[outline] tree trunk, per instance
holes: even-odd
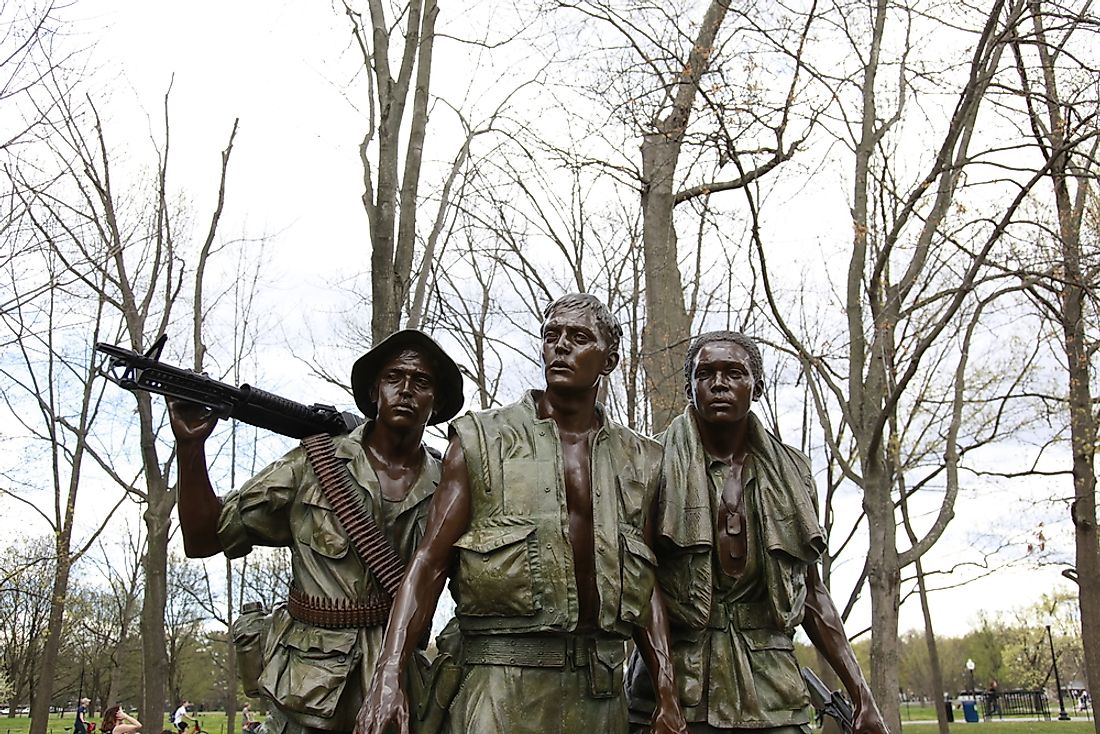
[[[919,594],[925,628],[925,637],[928,650],[932,693],[931,697],[936,709],[938,727],[940,734],[950,734],[945,707],[940,698],[944,689],[943,675],[928,600],[927,588],[924,575],[922,562],[919,558],[915,563]]]
[[[1088,339],[1086,333],[1087,290],[1095,286],[1086,282],[1082,265],[1081,231],[1090,192],[1090,163],[1084,170],[1070,166],[1070,153],[1065,150],[1067,117],[1060,106],[1066,103],[1059,94],[1055,60],[1047,43],[1043,6],[1039,0],[1032,0],[1029,4],[1042,70],[1042,102],[1047,112],[1051,149],[1050,172],[1059,224],[1060,262],[1063,278],[1059,292],[1061,323],[1067,360],[1068,398],[1074,489],[1071,517],[1074,524],[1082,641],[1089,697],[1094,703],[1100,691],[1100,582],[1100,549],[1097,532],[1095,458],[1097,431],[1090,386],[1092,377]],[[1075,179],[1077,186],[1076,196],[1071,196],[1070,185]],[[1095,731],[1100,734],[1100,721],[1094,718]]]
[[[890,479],[879,462],[873,460],[865,469],[864,507],[868,517],[868,527],[870,532],[868,581],[870,591],[872,622],[870,686],[886,724],[894,734],[901,734],[901,725],[899,698],[899,644],[897,635],[900,603],[900,579],[895,534],[894,509],[890,491]]]
[[[30,734],[45,734],[47,730],[49,710],[52,701],[53,685],[61,643],[70,571],[69,536],[70,527],[68,522],[58,538],[55,576],[51,594],[50,612],[45,644],[39,669],[39,685],[32,695]],[[69,517],[73,516],[70,510]]]
[[[237,664],[232,635],[232,629],[234,618],[233,583],[232,561],[227,557],[225,559],[226,583],[226,622],[227,626],[226,645],[226,702],[225,707],[227,718],[226,734],[234,734],[236,727],[235,723],[237,708],[236,692],[237,688]],[[235,448],[233,452],[235,458]]]
[[[144,515],[147,530],[148,544],[143,564],[145,575],[144,595],[140,623],[144,680],[141,707],[141,720],[149,731],[157,731],[163,728],[166,700],[166,690],[168,666],[164,618],[167,598],[167,550],[171,512],[175,500],[160,479],[160,487],[149,486],[149,503]]]
[[[654,432],[662,431],[683,408],[683,357],[692,326],[685,307],[683,286],[677,260],[677,244],[673,219],[674,195],[674,176],[679,153],[679,140],[671,140],[663,131],[645,135],[642,148],[644,190],[642,196],[643,218],[643,242],[645,259],[646,321],[643,331],[643,364],[651,408],[651,426]]]
[[[651,128],[644,133],[641,148],[644,273],[646,293],[646,321],[642,336],[643,365],[651,411],[651,429],[661,432],[682,409],[684,402],[682,365],[687,344],[691,336],[692,319],[685,304],[683,283],[679,269],[674,214],[676,203],[676,169],[702,76],[710,67],[716,38],[729,9],[729,0],[712,0],[707,5],[688,59],[671,90],[672,104],[663,117],[653,120]]]
[[[1095,448],[1097,429],[1092,413],[1092,399],[1090,391],[1091,372],[1084,329],[1084,290],[1081,279],[1079,238],[1076,231],[1071,242],[1063,235],[1063,262],[1066,274],[1066,284],[1063,289],[1062,310],[1066,352],[1068,360],[1070,430],[1073,460],[1074,498],[1071,510],[1076,542],[1076,563],[1085,665],[1090,700],[1095,701],[1100,689],[1100,582],[1100,550],[1098,546],[1096,505]],[[1100,734],[1100,721],[1094,718],[1097,734]]]

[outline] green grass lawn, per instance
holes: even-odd
[[[224,711],[207,711],[194,714],[201,721],[202,730],[211,734],[229,734],[226,730],[227,717]],[[0,717],[0,734],[28,734],[30,727],[30,716],[16,716],[14,717]],[[75,712],[70,711],[59,717],[57,714],[50,715],[47,734],[72,734]],[[162,729],[168,728],[175,731],[169,720],[169,715],[165,714],[164,720],[160,726],[152,725],[148,722],[143,722],[143,734],[159,734]],[[101,712],[95,712],[87,720],[101,723]],[[237,734],[239,734],[240,716],[238,711],[237,720]]]
[[[1095,731],[1093,722],[1082,718],[1071,721],[1033,721],[991,720],[987,722],[972,723],[956,722],[950,725],[951,734],[1087,734]],[[903,723],[904,734],[934,734],[939,730],[935,723]]]
[[[1049,722],[998,720],[985,721],[973,724],[957,721],[951,725],[951,734],[1088,734],[1095,732],[1094,723],[1081,717],[1068,722],[1053,720]],[[231,734],[226,731],[226,714],[218,710],[197,713],[203,729],[210,734]],[[31,720],[26,716],[17,716],[12,718],[0,717],[0,734],[28,734]],[[62,717],[50,715],[48,734],[72,734],[74,712],[68,712]],[[938,730],[936,723],[909,723],[903,706],[902,714],[904,734],[935,734]],[[143,729],[144,734],[158,734],[163,728],[172,728],[167,713],[161,727],[145,725]],[[935,712],[929,707],[925,709],[911,707],[911,720],[918,720],[917,711],[926,710],[925,721],[934,720]],[[101,716],[97,713],[89,719],[98,723]],[[240,720],[238,713],[238,728]]]

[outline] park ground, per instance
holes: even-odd
[[[1095,731],[1093,722],[1081,716],[1067,722],[1054,720],[1042,721],[1016,719],[994,720],[972,724],[958,721],[951,725],[951,734],[1090,734]],[[909,710],[910,720],[903,720],[903,734],[935,734],[937,729],[932,708],[914,707]],[[198,714],[202,729],[209,734],[229,734],[226,730],[227,717],[223,711],[206,711]],[[0,734],[28,734],[30,727],[30,720],[28,716],[0,717]],[[62,715],[51,715],[47,734],[72,734],[73,712],[68,712]],[[144,734],[158,734],[163,729],[172,727],[166,714],[162,727],[144,725]],[[907,716],[903,706],[903,719]],[[90,719],[98,722],[98,718],[94,716]]]

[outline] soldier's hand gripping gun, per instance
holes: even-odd
[[[817,712],[819,724],[823,724],[824,717],[828,716],[835,720],[844,734],[852,734],[854,726],[854,714],[851,704],[843,697],[839,691],[830,691],[811,668],[801,667],[801,674],[807,685],[812,705]]]
[[[334,406],[315,404],[307,406],[245,384],[235,387],[198,373],[160,362],[160,356],[168,335],[161,335],[144,355],[116,345],[97,343],[94,349],[110,357],[102,372],[107,379],[129,391],[146,391],[203,405],[219,418],[232,418],[294,439],[322,433],[333,435],[346,433],[363,423],[363,418],[352,413],[337,411]]]

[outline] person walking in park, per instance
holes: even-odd
[[[88,724],[87,717],[90,704],[90,699],[86,697],[82,697],[78,703],[74,725],[74,734],[87,734],[88,730]]]

